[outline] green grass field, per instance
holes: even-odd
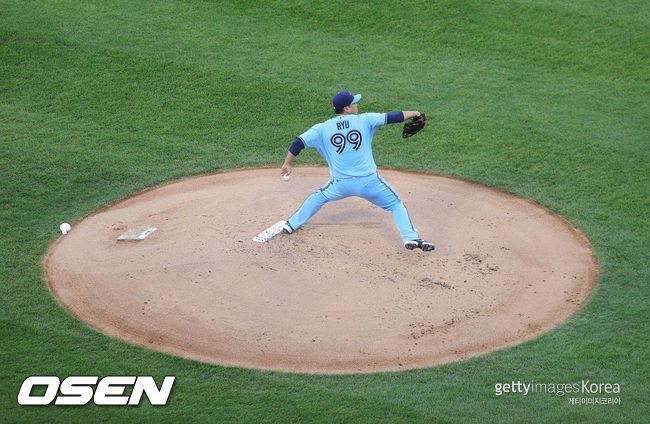
[[[650,2],[631,0],[404,1],[157,1],[0,1],[0,341],[0,422],[428,422],[452,423],[519,422],[647,422],[650,369],[648,264],[650,200]],[[360,111],[420,110],[428,115],[428,128],[407,142],[400,138],[401,126],[390,126],[377,133],[374,143],[378,166],[442,173],[495,186],[545,205],[580,228],[591,241],[600,265],[599,284],[586,305],[564,325],[530,342],[458,363],[406,372],[337,376],[290,374],[221,367],[156,353],[97,333],[62,309],[48,292],[41,260],[63,221],[72,222],[120,198],[170,180],[226,169],[262,165],[280,166],[294,137],[331,114],[331,95],[343,89],[364,93]],[[21,382],[31,375],[130,375],[177,376],[168,406],[112,407],[22,407],[16,401]],[[621,384],[620,405],[569,405],[569,397],[544,393],[495,395],[495,384],[503,382],[576,383],[583,380]],[[314,152],[304,151],[297,163],[323,163]]]

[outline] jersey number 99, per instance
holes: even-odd
[[[338,133],[334,134],[331,138],[331,144],[337,149],[337,153],[340,154],[343,152],[347,143],[353,145],[353,150],[357,151],[360,147],[362,142],[362,137],[360,132],[356,130],[352,130],[345,135]]]

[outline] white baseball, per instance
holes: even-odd
[[[60,229],[63,235],[67,234],[67,232],[71,230],[71,225],[67,223],[63,223],[60,225]]]
[[[283,177],[284,181],[289,181],[291,177],[290,174],[284,174]]]

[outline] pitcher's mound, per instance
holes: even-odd
[[[587,239],[568,222],[539,205],[486,186],[436,175],[385,170],[380,173],[398,191],[422,237],[437,244],[433,252],[405,250],[390,213],[356,197],[326,204],[305,226],[291,235],[281,234],[263,244],[252,242],[253,237],[277,221],[288,218],[308,196],[329,180],[327,167],[297,167],[290,182],[283,182],[278,169],[246,169],[181,180],[132,196],[79,221],[51,247],[46,260],[46,277],[53,295],[69,311],[99,331],[159,351],[218,364],[287,371],[335,373],[371,372],[423,367],[459,360],[532,339],[567,320],[584,302],[595,285],[598,267]],[[142,241],[118,241],[117,237],[134,226],[157,229]]]

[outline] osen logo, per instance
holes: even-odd
[[[49,405],[54,401],[54,405],[86,405],[92,400],[95,405],[122,405],[135,406],[139,405],[142,395],[146,393],[151,405],[166,405],[175,380],[175,376],[165,376],[159,389],[153,377],[149,376],[107,376],[99,380],[98,376],[69,376],[62,381],[56,376],[30,376],[22,383],[18,396],[18,404],[23,405]],[[130,396],[124,394],[127,386],[133,386]],[[33,393],[35,387],[39,387],[37,394]],[[43,386],[46,393],[41,394]]]

